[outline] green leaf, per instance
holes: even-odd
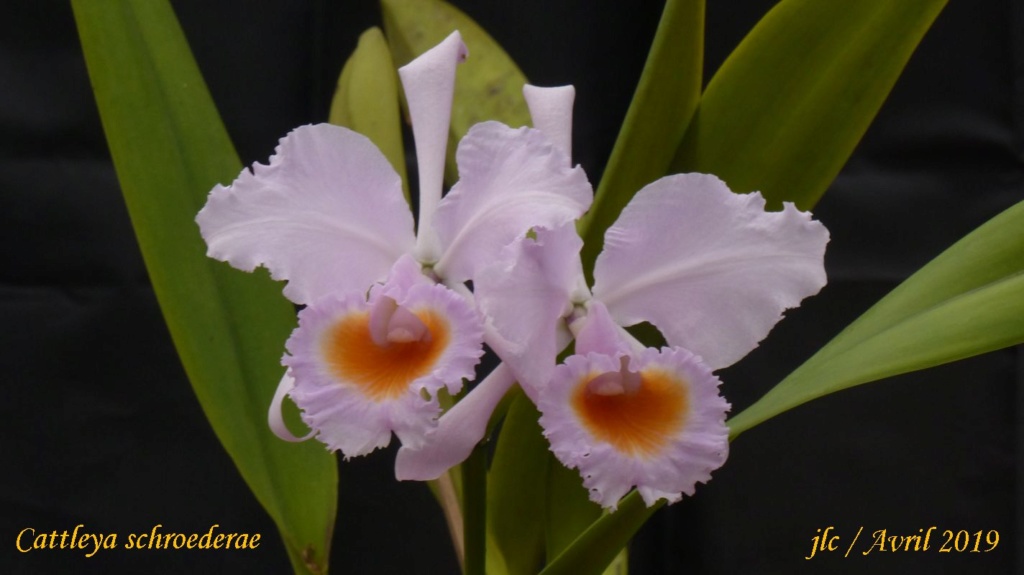
[[[865,313],[755,404],[733,418],[729,423],[733,437],[767,419],[812,399],[856,385],[949,362],[1024,342],[1024,206],[1024,201],[1008,209],[956,243],[904,282]]]
[[[540,414],[529,399],[520,391],[513,401],[503,425],[489,475],[488,490],[488,526],[493,550],[498,552],[505,568],[502,572],[511,575],[531,575],[537,573],[548,558],[559,556],[602,515],[602,509],[590,501],[578,473],[563,466],[553,455],[538,423]],[[604,565],[611,565],[606,572],[603,566],[595,574],[619,575],[627,572],[626,555],[623,550],[633,531],[621,541]],[[589,557],[597,552],[591,550],[576,553]],[[605,537],[598,544],[605,544],[610,541]]]
[[[545,528],[549,456],[547,440],[543,437],[538,421],[540,415],[529,399],[520,390],[510,408],[502,426],[488,477],[488,498],[487,521],[494,545],[503,558],[509,575],[533,575],[543,565],[545,554]]]
[[[440,42],[453,31],[458,30],[470,53],[466,61],[458,67],[454,95],[449,146],[452,150],[473,124],[489,120],[497,120],[514,127],[530,124],[530,116],[521,92],[527,79],[509,56],[476,22],[451,5],[440,0],[381,0],[385,29],[392,53],[400,67]],[[453,154],[449,154],[448,174],[455,174]]]
[[[216,434],[256,496],[278,526],[294,568],[297,573],[326,573],[330,538],[336,510],[337,471],[334,458],[316,443],[297,445],[282,442],[269,431],[266,421],[268,405],[283,371],[279,361],[287,335],[296,323],[293,309],[266,275],[249,276],[205,257],[205,248],[194,219],[214,184],[233,181],[242,168],[168,2],[155,0],[73,0],[72,4],[99,110],[121,186],[150,276],[173,339],[199,401]]]
[[[550,460],[548,484],[546,546],[547,556],[553,558],[559,555],[595,521],[600,518],[602,511],[600,506],[590,501],[588,492],[578,471],[566,467],[554,457],[553,453],[547,453]]]
[[[639,529],[663,504],[663,500],[648,508],[635,490],[634,491],[621,500],[616,511],[603,516],[595,522],[561,554],[542,571],[540,575],[601,575],[615,561],[620,552]]]
[[[333,98],[329,115],[329,123],[347,127],[366,136],[382,151],[401,178],[407,201],[409,196],[401,123],[397,71],[381,29],[374,27],[364,32],[360,37],[356,48],[344,66]]]
[[[490,531],[487,531],[486,535],[487,539],[486,572],[487,575],[508,575],[511,573],[504,561],[504,556],[498,550],[497,545]]]
[[[550,466],[548,489],[546,545],[548,558],[557,558],[597,521],[602,517],[603,509],[589,499],[589,492],[583,485],[580,473],[563,465],[549,452]],[[619,544],[619,549],[609,564],[598,572],[604,575],[625,575],[628,571],[628,556],[625,547],[632,535],[628,535],[620,544],[601,539],[598,544]],[[579,553],[588,557],[596,554],[596,550],[584,550]],[[600,566],[594,563],[595,569]]]
[[[770,204],[779,208],[783,200],[793,202],[802,209],[811,209],[838,173],[883,103],[914,50],[947,0],[782,0],[753,29],[719,69],[708,86],[671,168],[676,172],[700,172],[717,174],[736,192],[761,191]]]
[[[590,270],[603,245],[604,233],[617,218],[623,208],[642,187],[666,174],[700,100],[702,83],[705,0],[669,0],[666,4],[638,86],[589,211],[579,222],[578,229],[585,243],[581,256],[586,270]]]

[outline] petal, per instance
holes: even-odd
[[[523,94],[529,108],[534,127],[544,133],[568,158],[572,158],[572,131],[573,109],[575,90],[572,85],[557,87],[539,87],[526,84],[523,89]]]
[[[624,210],[616,223],[607,231],[604,248],[595,265],[594,297],[605,303],[616,322],[626,327],[647,320],[659,328],[670,345],[682,347],[700,355],[714,370],[730,365],[749,353],[782,317],[782,312],[819,291],[826,282],[823,260],[829,233],[822,224],[788,203],[781,212],[766,212],[760,193],[734,195],[721,180],[711,175],[685,174],[666,177],[642,189]]]
[[[396,460],[396,477],[400,480],[435,480],[449,469],[465,460],[484,436],[488,422],[496,406],[515,381],[511,371],[506,364],[500,364],[469,393],[441,417],[436,428],[427,433],[423,444],[417,447],[403,446],[398,452]]]
[[[417,256],[422,261],[435,261],[439,254],[436,238],[433,234],[432,217],[441,198],[446,150],[454,86],[456,64],[466,59],[467,50],[457,31],[449,35],[446,39],[399,70],[409,108],[415,142],[419,180],[419,231],[417,241]]]
[[[536,390],[547,382],[555,365],[556,357],[570,339],[562,319],[572,311],[572,299],[584,281],[579,255],[582,243],[571,224],[555,230],[536,229],[536,239],[520,238],[502,250],[495,262],[481,270],[474,283],[476,301],[489,326],[487,342],[511,369],[531,399],[536,399]]]
[[[478,316],[462,297],[438,284],[414,283],[406,292],[386,284],[367,301],[362,292],[320,300],[299,312],[299,325],[286,344],[289,354],[283,359],[297,383],[289,394],[303,412],[303,419],[332,450],[340,449],[346,457],[361,455],[388,444],[393,431],[405,445],[419,445],[428,430],[434,427],[440,409],[435,397],[441,386],[454,393],[461,389],[463,378],[471,377],[482,352],[482,330]],[[414,341],[401,339],[382,346],[373,340],[370,325],[373,308],[384,298],[392,299],[401,308],[414,314],[428,327],[429,337]]]
[[[495,121],[474,125],[462,140],[457,151],[460,179],[439,205],[435,223],[444,253],[434,269],[449,283],[470,280],[480,268],[493,260],[494,254],[535,227],[554,228],[575,220],[589,207],[594,192],[580,167],[570,168],[569,158],[537,130],[526,128],[513,129]]]
[[[629,369],[640,374],[640,385],[628,392],[618,394],[596,393],[587,386],[600,374],[622,370],[621,357],[596,354],[570,356],[558,369],[549,386],[542,391],[539,408],[542,413],[540,422],[556,456],[566,466],[579,469],[593,501],[614,510],[619,500],[635,486],[649,507],[660,498],[676,503],[683,494],[692,495],[697,482],[708,482],[711,471],[721,466],[727,458],[729,445],[725,416],[730,406],[718,393],[719,381],[695,355],[678,348],[660,350],[648,349],[629,358]]]
[[[303,305],[331,293],[367,289],[371,283],[384,279],[395,260],[414,246],[413,221],[402,192],[400,179],[381,152],[366,137],[341,127],[324,124],[300,127],[283,138],[268,165],[254,164],[252,173],[245,169],[229,187],[216,186],[196,218],[208,247],[208,255],[248,272],[263,264],[275,279],[289,281],[283,292],[292,301]]]

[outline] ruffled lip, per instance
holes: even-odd
[[[597,375],[622,370],[624,354],[612,356],[593,353],[571,356],[557,368],[551,382],[542,392],[539,407],[542,414],[540,423],[555,455],[565,465],[579,470],[593,501],[613,510],[627,492],[635,487],[649,506],[661,498],[675,503],[685,494],[692,496],[696,483],[709,481],[711,472],[724,464],[728,454],[728,430],[724,420],[730,405],[718,394],[719,379],[696,356],[678,347],[660,350],[648,349],[628,357],[628,366],[646,380],[642,385],[651,386],[655,377],[660,377],[659,385],[671,385],[680,387],[646,391],[650,397],[635,396],[643,401],[620,401],[615,405],[619,410],[641,409],[643,413],[630,414],[618,413],[603,422],[581,407],[579,396],[588,392],[585,388]],[[671,410],[652,401],[673,400]],[[649,416],[654,413],[659,419],[652,424]]]

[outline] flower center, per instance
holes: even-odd
[[[611,445],[617,450],[627,455],[645,457],[655,456],[668,442],[670,437],[686,423],[688,407],[688,383],[677,374],[653,367],[637,373],[628,370],[628,358],[623,357],[620,371],[594,375],[578,383],[572,397],[572,406],[587,430],[597,439]]]
[[[430,309],[410,310],[397,305],[393,299],[382,296],[370,311],[349,314],[339,320],[327,332],[322,344],[323,353],[332,373],[338,378],[356,385],[369,398],[376,401],[392,399],[406,392],[415,380],[431,372],[450,340],[450,332],[447,321]]]

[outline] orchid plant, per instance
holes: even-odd
[[[283,138],[269,164],[240,167],[166,3],[121,1],[137,12],[131,22],[84,0],[73,1],[109,142],[164,311],[195,389],[221,441],[277,524],[297,573],[325,573],[334,518],[336,468],[331,453],[362,457],[389,444],[393,433],[401,443],[395,464],[396,479],[433,482],[466,573],[601,573],[658,506],[690,496],[727,460],[730,439],[764,420],[825,393],[1024,341],[1020,289],[1024,235],[1019,204],[935,260],[842,333],[756,404],[730,419],[716,371],[743,359],[784,315],[826,285],[823,261],[829,234],[809,213],[873,117],[943,0],[918,3],[912,10],[883,0],[843,3],[844,18],[823,19],[822,2],[784,0],[751,33],[705,89],[701,87],[702,2],[668,1],[640,86],[596,194],[581,166],[572,166],[572,87],[537,88],[524,81],[509,57],[468,18],[441,2],[384,1],[389,36],[402,39],[389,48],[379,30],[367,33],[346,66],[332,116],[340,123],[299,126]],[[579,471],[571,498],[583,495],[600,506],[568,506],[542,513],[567,544],[545,548],[545,541],[523,535],[534,528],[525,516],[553,501],[527,489],[503,490],[509,468],[521,473],[547,465],[549,452],[564,466]],[[414,218],[402,174],[397,86],[390,83],[393,55],[409,62],[398,69],[415,143],[418,183]],[[174,148],[168,173],[146,168],[166,159],[169,143],[136,146],[140,117],[155,119],[171,141],[189,144]],[[498,87],[478,71],[456,80],[458,63],[479,53],[506,81]],[[792,38],[816,38],[819,57],[803,69],[786,62],[805,47]],[[533,127],[509,127],[520,113],[491,104],[514,97],[528,109]],[[446,145],[456,135],[457,179],[444,194]],[[759,84],[789,73],[777,100],[756,102]],[[225,269],[205,255],[247,272],[263,265],[282,286]],[[769,135],[786,134],[769,162],[757,151]],[[875,82],[857,82],[847,71],[888,58],[871,70]],[[154,99],[164,85],[189,86],[181,99]],[[155,73],[135,75],[129,91],[115,70],[150,69]],[[545,439],[540,453],[523,430],[539,424]],[[490,348],[501,361],[488,371],[477,364]],[[950,319],[969,310],[975,319],[969,326]],[[552,491],[545,472],[530,480]],[[369,97],[360,83],[382,82]],[[173,270],[191,270],[187,287]],[[158,35],[164,42],[132,43]],[[835,99],[854,103],[835,111]]]

